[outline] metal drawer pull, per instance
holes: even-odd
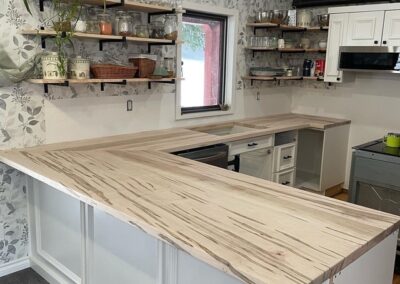
[[[288,181],[287,181],[285,182],[283,182],[282,185],[288,185],[292,183]]]
[[[294,158],[293,157],[289,155],[290,156],[284,156],[283,159],[286,160]]]
[[[248,147],[253,147],[258,146],[258,143],[250,143],[249,142]]]

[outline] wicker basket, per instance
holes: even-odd
[[[93,64],[95,65],[91,65],[91,72],[93,73],[94,77],[94,78],[103,79],[123,79],[134,78],[138,68],[133,66],[128,66],[130,67],[117,65],[107,64]]]
[[[134,67],[138,67],[138,77],[141,78],[147,78],[154,73],[154,72],[156,65],[156,60],[151,59],[151,57],[147,55],[142,55],[137,57],[131,58],[129,60],[133,65]]]

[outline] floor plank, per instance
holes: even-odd
[[[24,270],[5,276],[0,278],[0,284],[49,284],[48,282],[43,279],[40,275],[30,268]]]

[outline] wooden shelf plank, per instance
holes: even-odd
[[[274,24],[276,23],[247,23],[247,27],[258,28],[274,28],[279,29],[283,31],[303,32],[306,31],[328,31],[329,27],[328,26],[320,27],[319,26],[315,27],[307,27],[309,28],[303,27],[293,26]]]
[[[270,23],[248,23],[247,25],[248,27],[263,28],[278,28],[279,26],[278,24]]]
[[[92,78],[94,79],[85,79],[81,80],[77,79],[56,80],[48,79],[29,79],[28,82],[36,84],[61,84],[67,82],[71,84],[82,84],[103,83],[117,83],[125,81],[128,83],[132,83],[153,82],[171,82],[174,80],[184,80],[181,78],[165,78],[159,79],[139,78],[117,79],[98,79]]]
[[[122,36],[110,35],[91,34],[85,33],[76,32],[73,36],[77,38],[89,39],[104,40],[122,40],[123,38]],[[170,44],[174,42],[172,40],[164,39],[145,38],[133,37],[126,37],[126,40],[131,42],[150,43],[161,43]],[[53,30],[37,30],[31,29],[33,30],[23,30],[19,33],[26,35],[52,36],[56,36],[56,32]]]
[[[130,0],[125,0],[125,4],[122,8],[131,10],[135,10],[137,11],[150,13],[157,12],[170,12],[174,10],[170,7],[151,4],[142,3]],[[85,4],[103,6],[104,4],[103,0],[83,0],[82,3]],[[105,4],[110,5],[121,3],[121,1],[119,0],[107,0]]]
[[[293,76],[288,76],[274,77],[270,77],[252,76],[243,76],[242,79],[244,80],[263,81],[279,81],[300,80],[304,80],[313,81],[311,80],[318,81],[324,81],[321,79],[318,78],[320,77],[311,77]]]
[[[306,52],[306,50],[301,48],[281,48],[276,50],[280,51],[278,52],[287,53],[299,53]]]
[[[276,51],[277,49],[277,48],[261,47],[245,47],[245,49],[257,51]]]
[[[281,49],[265,47],[246,47],[244,48],[248,50],[259,51],[278,51],[284,53],[296,53],[307,52],[311,53],[316,52],[325,53],[326,51],[326,49],[321,49],[317,48],[311,49],[293,48],[281,48]]]

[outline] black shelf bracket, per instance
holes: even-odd
[[[99,50],[102,51],[103,51],[104,43],[116,42],[120,42],[124,44],[127,44],[127,40],[125,36],[120,39],[107,39],[99,40]]]
[[[168,84],[176,84],[176,80],[174,79],[170,80],[172,81],[154,81],[148,82],[148,89],[152,89],[152,83]]]
[[[49,87],[48,89],[49,85],[50,85],[58,86],[69,87],[69,83],[70,82],[66,81],[62,83],[44,83],[43,85],[44,89],[44,93],[47,94],[49,93]]]
[[[163,46],[170,45],[168,46],[176,45],[176,41],[174,40],[170,43],[148,43],[148,53],[151,54],[151,50],[152,46]]]
[[[101,82],[101,91],[104,91],[105,89],[105,84],[109,84],[120,85],[127,85],[127,80],[123,80],[120,82]]]

